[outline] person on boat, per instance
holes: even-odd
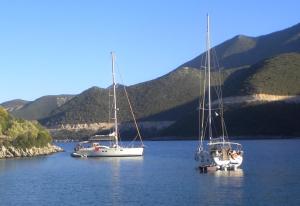
[[[239,155],[235,150],[230,150],[228,154],[229,154],[232,159],[236,159]]]
[[[75,152],[79,150],[83,147],[81,144],[77,144],[75,148],[74,149]]]

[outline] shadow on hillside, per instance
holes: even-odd
[[[256,73],[258,68],[262,65],[264,64],[260,63],[257,64],[250,67],[242,68],[236,71],[229,76],[224,82],[222,90],[223,92],[223,97],[237,96],[248,95],[252,93],[254,89],[251,86],[246,80],[251,76]]]
[[[225,106],[224,118],[226,123],[228,134],[230,136],[255,136],[259,135],[274,136],[300,136],[300,129],[299,125],[300,113],[300,104],[292,103],[293,102],[299,102],[299,98],[291,98],[287,100],[291,103],[277,102],[258,104],[253,104],[249,105],[245,104],[236,105],[231,107]],[[184,137],[197,136],[199,131],[198,111],[187,115],[168,128],[161,132],[161,136],[179,136]]]
[[[146,117],[139,119],[139,121],[176,121],[180,119],[188,113],[194,112],[198,107],[199,105],[199,100],[198,98],[194,100],[179,106],[171,108],[171,109]]]

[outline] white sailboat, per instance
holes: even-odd
[[[139,156],[143,156],[144,150],[142,139],[139,131],[137,123],[133,114],[132,108],[127,94],[126,89],[125,91],[133,118],[141,144],[141,146],[137,147],[134,146],[128,147],[121,146],[119,140],[118,115],[117,100],[116,91],[115,70],[115,57],[114,53],[111,53],[112,59],[112,69],[113,91],[113,108],[114,118],[113,116],[114,122],[114,131],[107,136],[112,137],[113,144],[107,145],[102,145],[99,140],[98,142],[92,141],[86,141],[79,144],[74,148],[74,152],[72,154],[73,157],[124,157]],[[90,146],[86,147],[82,145],[90,143]]]
[[[210,41],[210,34],[209,17],[207,14],[207,26],[206,47],[205,64],[203,69],[204,77],[202,88],[203,94],[199,102],[200,107],[199,108],[199,144],[194,158],[199,162],[199,168],[205,171],[209,169],[231,170],[235,170],[242,164],[243,158],[243,152],[241,144],[229,141],[228,138],[224,117],[221,86],[220,75],[220,70],[217,63],[215,72],[218,77],[219,82],[215,82],[216,87],[212,85],[211,71],[212,69]],[[214,90],[217,104],[212,104],[212,98],[213,88]],[[208,139],[208,143],[205,144],[204,139]]]

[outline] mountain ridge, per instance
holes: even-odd
[[[272,57],[277,55],[281,53],[296,52],[300,52],[300,23],[297,24],[285,29],[256,37],[251,37],[243,35],[238,35],[214,47],[213,50],[215,50],[218,59],[221,66],[225,68],[233,68],[243,66],[250,65],[264,59]],[[178,67],[187,67],[200,68],[201,64],[201,60],[205,54],[204,52],[198,56]],[[242,51],[242,52],[237,53],[236,49]],[[236,48],[231,47],[235,45]]]
[[[243,35],[238,35],[218,45],[212,49],[212,54],[217,54],[223,66],[221,72],[223,76],[222,81],[225,97],[252,95],[259,93],[269,93],[281,95],[297,94],[300,93],[298,85],[300,75],[299,64],[300,60],[299,56],[300,50],[300,23],[289,28],[268,34],[256,37],[251,37]],[[162,76],[155,79],[129,86],[125,86],[130,98],[136,117],[139,121],[150,122],[174,122],[179,121],[188,114],[195,112],[198,103],[198,99],[202,94],[200,91],[200,82],[203,81],[203,70],[199,69],[201,59],[204,54],[200,55]],[[109,100],[108,101],[110,87],[106,88],[92,87],[75,96],[60,106],[55,106],[50,112],[50,108],[45,114],[40,113],[38,120],[44,125],[51,128],[60,126],[66,124],[88,124],[106,122],[108,121]],[[126,97],[122,91],[122,84],[117,87],[118,100],[124,103],[118,103],[120,122],[124,123],[130,121],[129,117],[131,116],[127,103]],[[294,81],[287,82],[286,78],[290,78]],[[213,77],[217,71],[212,71]],[[281,87],[286,84],[288,87]],[[282,75],[285,71],[287,75]]]
[[[7,101],[0,104],[3,107],[10,112],[14,112],[13,111],[21,109],[24,105],[30,102],[30,101],[19,99],[12,99],[14,100]]]
[[[37,120],[46,116],[48,116],[51,111],[57,107],[59,107],[68,101],[73,98],[74,95],[45,95],[47,96],[40,97],[33,101],[27,102],[22,107],[11,112],[15,117],[26,118],[24,119],[31,120]]]
[[[229,77],[224,83],[223,87],[224,101],[224,117],[227,124],[229,135],[247,136],[248,135],[266,135],[295,136],[300,135],[300,129],[297,125],[297,119],[300,118],[300,80],[300,53],[279,54],[278,56],[263,60],[245,69],[238,70]],[[169,127],[162,131],[160,135],[167,136],[198,136],[198,120],[199,116],[196,105],[193,111],[187,114]],[[230,98],[240,98],[240,102],[238,99],[229,101]],[[286,96],[276,96],[276,95],[286,94]],[[285,87],[281,86],[285,83]]]

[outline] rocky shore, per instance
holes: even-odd
[[[55,145],[49,144],[47,146],[39,148],[35,147],[29,148],[31,149],[25,148],[27,149],[18,148],[11,146],[6,147],[2,145],[1,147],[0,145],[0,159],[6,158],[23,157],[31,157],[36,156],[47,155],[58,152],[62,152],[63,150],[63,149]]]

